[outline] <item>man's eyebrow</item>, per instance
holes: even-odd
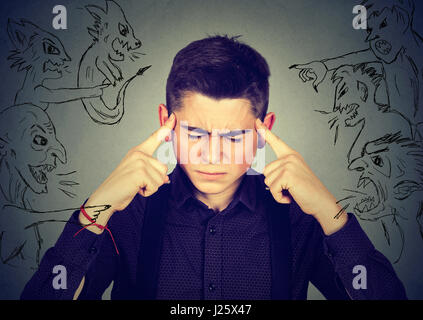
[[[180,126],[189,131],[195,131],[199,133],[200,133],[208,134],[211,133],[201,128],[189,126],[186,125],[181,123],[181,125]]]
[[[243,130],[238,130],[228,131],[230,132],[219,134],[222,136],[235,136],[247,133],[253,130],[251,129],[241,129]]]
[[[240,130],[233,130],[228,132],[222,133],[220,133],[220,136],[235,136],[246,133],[252,130],[253,129],[244,129]],[[183,124],[181,124],[181,126],[189,131],[195,131],[199,133],[208,134],[212,133],[208,131],[201,128],[189,126],[187,126]]]

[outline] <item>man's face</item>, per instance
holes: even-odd
[[[177,160],[195,187],[201,192],[207,194],[218,194],[236,185],[250,166],[255,155],[257,146],[257,133],[255,129],[255,117],[248,99],[226,99],[216,100],[197,93],[190,93],[183,98],[181,108],[174,112],[177,120],[174,132],[173,146]]]

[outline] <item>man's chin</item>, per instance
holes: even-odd
[[[197,181],[192,183],[194,184],[194,185],[197,190],[202,193],[207,194],[218,194],[222,192],[228,187],[227,183],[224,184],[217,181]]]

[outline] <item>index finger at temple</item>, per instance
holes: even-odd
[[[164,124],[163,126],[162,126],[157,130],[146,140],[137,147],[137,149],[151,156],[165,139],[165,137],[169,135],[169,133],[171,133],[175,126],[176,122],[176,118],[174,114],[172,112],[172,114]]]
[[[257,131],[263,138],[271,147],[275,153],[278,159],[279,158],[294,152],[294,150],[287,145],[284,141],[274,134],[262,123],[260,119],[256,119],[256,127]]]

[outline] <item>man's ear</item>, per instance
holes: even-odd
[[[271,130],[274,124],[276,117],[274,113],[272,112],[271,112],[267,114],[266,115],[262,121],[265,126],[270,130]],[[265,141],[261,135],[258,135],[258,143],[257,147],[259,148],[263,148],[265,145]]]
[[[164,104],[160,104],[158,108],[158,110],[160,126],[163,126],[164,124],[167,120],[170,115],[169,115],[167,107]]]

